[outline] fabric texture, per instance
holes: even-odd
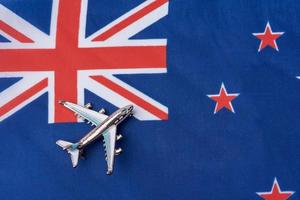
[[[64,9],[65,16],[59,11],[59,21],[65,19],[69,24],[58,23],[56,43],[52,48],[59,49],[59,44],[67,46],[52,58],[48,51],[44,54],[40,50],[49,48],[33,41],[51,35],[51,21],[53,1],[47,0],[0,0],[0,113],[1,117],[0,128],[0,198],[9,200],[72,199],[138,200],[171,199],[235,200],[256,199],[278,200],[273,196],[259,193],[271,192],[274,183],[273,193],[288,193],[281,199],[298,200],[300,190],[300,94],[300,53],[299,2],[295,0],[240,1],[226,0],[201,1],[197,0],[147,1],[150,6],[139,12],[134,9],[145,1],[89,0],[86,9],[86,21],[83,39],[90,38],[79,50],[72,50],[68,38],[80,39],[71,34],[80,17],[68,19],[68,14],[75,14],[85,0],[62,0],[53,2],[66,3],[57,8]],[[91,102],[95,111],[105,107],[106,114],[110,114],[123,104],[134,103],[137,116],[125,121],[116,128],[124,137],[116,143],[116,147],[122,147],[123,153],[115,158],[114,172],[112,176],[106,176],[106,162],[101,140],[90,145],[85,151],[86,160],[80,160],[77,168],[73,169],[69,155],[54,143],[60,139],[76,142],[92,129],[90,125],[75,122],[71,112],[56,103],[59,98],[81,104]],[[92,38],[93,34],[129,11],[138,13],[111,32]],[[25,29],[14,32],[20,24],[14,25],[11,13],[4,11],[4,7],[39,30],[28,35]],[[149,18],[142,22],[146,27],[140,31],[137,27],[117,37],[117,31],[149,14]],[[73,66],[87,70],[114,68],[114,74],[80,74]],[[131,40],[143,40],[136,46],[146,46],[133,49]],[[100,43],[116,36],[112,43]],[[61,79],[54,73],[65,72]],[[26,96],[24,92],[33,87]],[[275,182],[281,187],[277,191]],[[114,96],[113,90],[121,96]],[[148,39],[161,39],[154,42]],[[122,48],[117,51],[114,45]]]

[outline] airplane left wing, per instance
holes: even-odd
[[[112,174],[114,161],[115,151],[116,133],[116,125],[112,125],[111,127],[107,129],[105,133],[103,134],[104,140],[103,139],[106,154],[107,168],[107,173],[108,175]]]
[[[74,112],[75,114],[79,116],[96,126],[100,125],[104,120],[108,118],[108,116],[102,113],[99,113],[93,110],[87,108],[70,102],[65,101],[61,101],[58,103],[60,103],[66,107],[70,110]]]

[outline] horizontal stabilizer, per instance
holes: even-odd
[[[79,149],[77,148],[78,146],[78,144],[75,144],[67,141],[61,140],[59,140],[55,143],[58,145],[64,149],[62,150],[67,150],[67,151],[70,155],[71,156],[72,166],[75,167],[77,166],[80,153]]]
[[[73,144],[71,143],[63,140],[59,140],[55,143],[58,145],[64,149],[62,150],[65,150],[71,146]]]
[[[73,150],[68,150],[68,154],[69,153],[71,157],[72,165],[74,168],[78,165],[79,155],[79,150],[77,149]]]

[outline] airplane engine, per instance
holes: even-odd
[[[92,109],[92,104],[91,103],[88,103],[84,106],[87,107],[85,108]]]
[[[122,150],[123,149],[119,148],[115,150],[115,155],[120,155],[122,152]]]
[[[120,134],[118,134],[117,137],[117,141],[118,141],[122,138],[124,137]]]
[[[99,111],[100,114],[104,114],[105,113],[105,109],[103,108],[100,110]]]

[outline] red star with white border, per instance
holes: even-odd
[[[258,195],[265,200],[286,200],[295,193],[293,192],[295,191],[281,191],[281,190],[276,178],[275,178],[273,183],[272,190],[269,192],[257,192]]]
[[[235,113],[234,109],[231,102],[234,99],[238,96],[239,96],[239,93],[230,93],[232,94],[227,93],[226,89],[223,83],[222,84],[219,93],[219,94],[210,95],[206,95],[210,98],[215,101],[216,101],[216,105],[214,110],[214,114],[215,114],[220,110],[223,108],[225,108],[229,110],[233,113]]]
[[[257,38],[261,40],[258,51],[259,52],[266,47],[269,46],[279,51],[276,41],[280,36],[284,34],[284,32],[273,32],[272,30],[269,22],[267,22],[267,24],[263,33],[253,33],[253,35],[257,37]]]

